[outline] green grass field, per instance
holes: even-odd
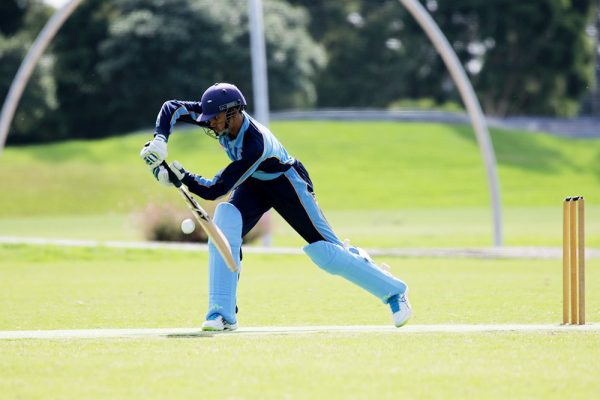
[[[194,397],[243,398],[373,398],[475,398],[595,398],[600,392],[598,358],[600,354],[600,336],[596,333],[508,333],[432,334],[349,333],[145,339],[0,340],[0,381],[4,398],[138,398],[153,399]],[[206,253],[18,246],[0,246],[0,330],[14,330],[199,326],[207,305]],[[411,301],[416,312],[410,324],[479,323],[559,323],[561,316],[560,262],[550,260],[404,259],[381,259],[392,265],[392,271],[411,284]],[[380,302],[341,279],[323,273],[304,256],[247,255],[239,288],[240,324],[244,326],[363,325],[390,325],[390,313]],[[588,266],[588,321],[600,321],[600,262],[592,259]]]
[[[600,335],[596,332],[411,333],[330,333],[311,334],[128,339],[0,340],[1,399],[100,399],[229,398],[233,399],[376,398],[444,399],[448,398],[587,399],[600,397]],[[474,136],[469,127],[428,124],[304,122],[277,122],[272,128],[291,153],[305,163],[311,173],[320,203],[337,234],[363,247],[491,246],[492,226],[485,172]],[[162,250],[129,250],[20,245],[0,245],[0,330],[199,327],[207,304],[207,254]],[[137,155],[149,134],[134,134],[110,139],[7,148],[0,158],[0,236],[120,240],[142,240],[138,212],[150,203],[171,203],[185,208],[176,192],[157,185]],[[410,285],[414,315],[409,324],[558,324],[561,319],[561,261],[554,259],[380,258]],[[587,196],[587,246],[600,248],[600,139],[572,140],[540,134],[492,130],[498,160],[504,210],[505,244],[513,246],[559,246],[562,239],[562,198],[575,193]],[[304,256],[246,254],[239,290],[240,326],[390,325],[389,310],[377,300],[341,279],[322,272]],[[211,176],[228,162],[217,144],[196,130],[176,132],[169,145],[170,159],[178,159],[188,168]],[[600,259],[587,260],[587,321],[600,323]],[[301,246],[302,242],[279,218],[274,219],[274,245]]]

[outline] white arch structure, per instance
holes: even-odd
[[[17,107],[29,79],[43,53],[57,32],[66,20],[78,6],[82,0],[70,0],[53,14],[37,37],[21,64],[11,85],[3,106],[0,116],[0,156],[4,147],[9,128],[15,113]]]
[[[502,246],[502,227],[500,193],[495,156],[485,118],[472,86],[456,54],[439,28],[429,14],[417,0],[399,0],[426,33],[445,63],[467,109],[479,145],[487,175],[493,218],[493,242],[495,246]],[[71,0],[58,10],[53,15],[39,34],[21,65],[12,83],[0,115],[0,154],[5,145],[7,134],[17,106],[27,83],[39,59],[56,33],[66,20],[79,5],[82,0]],[[250,33],[254,43],[258,43],[260,59],[253,60],[253,77],[254,91],[258,96],[256,101],[260,106],[263,121],[268,121],[268,101],[266,87],[266,58],[264,50],[264,36],[257,28],[258,33]],[[250,0],[249,9],[254,21],[259,20],[259,26],[262,31],[262,5],[260,0]],[[255,24],[251,24],[251,29],[255,28]]]
[[[502,229],[501,206],[499,181],[497,171],[497,164],[486,121],[479,102],[471,84],[456,54],[446,38],[430,15],[417,0],[398,0],[408,10],[426,33],[445,63],[466,107],[472,125],[474,129],[486,170],[490,195],[493,221],[493,242],[495,246],[501,246],[503,234]]]

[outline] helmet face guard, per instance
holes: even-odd
[[[220,132],[210,126],[209,121],[201,122],[201,127],[206,135],[212,138],[217,139],[221,136],[225,135],[229,135],[230,131],[230,122],[233,117],[237,112],[241,112],[244,108],[244,106],[234,106],[227,109],[225,113],[225,123],[224,127]]]
[[[240,112],[246,108],[247,103],[241,91],[234,85],[226,83],[216,83],[205,91],[201,99],[202,113],[197,120],[203,128],[206,134],[214,138],[217,138],[223,135],[228,135],[230,132],[230,122],[232,117],[238,112]],[[225,127],[220,132],[210,126],[210,121],[225,111]]]

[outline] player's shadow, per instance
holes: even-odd
[[[220,333],[201,331],[197,331],[199,332],[192,332],[178,333],[170,334],[166,335],[166,338],[171,339],[181,339],[202,338],[211,338],[217,335],[222,334]]]

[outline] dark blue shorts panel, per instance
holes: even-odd
[[[243,222],[242,235],[247,234],[255,225],[263,214],[271,208],[275,209],[286,221],[291,227],[303,237],[306,242],[311,243],[324,240],[339,243],[339,241],[329,226],[315,200],[312,183],[307,172],[300,162],[296,161],[293,167],[281,176],[275,179],[266,181],[250,178],[243,182],[233,193],[229,201],[241,212]]]

